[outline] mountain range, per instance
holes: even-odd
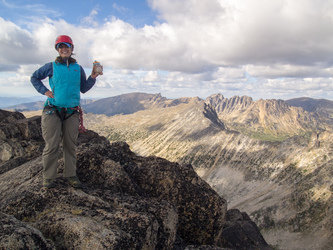
[[[231,98],[225,98],[220,94],[216,94],[208,97],[205,101],[214,107],[220,119],[227,123],[231,128],[251,136],[259,136],[259,140],[265,136],[274,140],[282,140],[294,135],[307,132],[316,129],[321,129],[325,130],[327,125],[333,125],[333,101],[323,99],[301,98],[297,98],[284,101],[274,99],[253,101],[252,97],[242,96],[243,97],[235,96]],[[142,110],[175,106],[182,103],[186,103],[193,99],[199,102],[204,100],[197,97],[191,98],[188,97],[175,99],[168,99],[158,94],[136,93],[132,93],[112,97],[94,100],[92,99],[81,99],[81,105],[87,113],[100,114],[111,116],[119,114],[126,115]],[[19,111],[34,111],[41,110],[45,101],[39,101],[37,102],[23,102],[10,106],[7,105],[5,109]],[[9,104],[18,102],[17,98],[5,98],[0,97],[0,102]]]
[[[328,100],[319,100],[308,98],[298,98],[285,101],[281,100],[254,100],[247,96],[227,98],[220,94],[211,95],[204,100],[197,97],[187,97],[171,100],[158,94],[132,93],[123,95],[101,99],[82,105],[85,111],[84,120],[85,126],[112,142],[126,141],[135,153],[142,156],[154,155],[181,164],[191,164],[198,175],[206,181],[221,196],[227,199],[229,208],[239,208],[247,212],[259,227],[266,240],[277,249],[330,249],[333,243],[333,210],[332,194],[333,154],[332,132],[333,120],[333,102]]]
[[[225,98],[220,94],[213,95],[203,100],[199,98],[184,98],[169,100],[160,95],[133,93],[133,94],[107,98],[95,101],[94,106],[98,105],[99,115],[93,113],[90,104],[84,107],[87,112],[84,119],[86,126],[113,141],[126,141],[134,152],[143,156],[153,155],[184,164],[192,164],[196,172],[216,190],[221,196],[226,198],[230,207],[237,207],[246,211],[259,226],[265,238],[279,249],[325,249],[332,244],[332,225],[333,153],[332,122],[333,106],[331,101],[327,100],[316,101],[312,99],[274,100],[262,100],[254,101],[249,96]],[[121,108],[122,112],[116,112],[113,102],[122,103]],[[130,103],[131,112],[124,112],[126,103]]]

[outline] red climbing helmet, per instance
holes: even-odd
[[[66,44],[68,47],[72,47],[73,51],[74,49],[74,45],[72,40],[69,36],[65,35],[61,35],[57,37],[55,41],[55,49],[57,50],[58,45],[62,43]]]

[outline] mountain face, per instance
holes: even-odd
[[[0,110],[0,124],[1,146],[6,145],[0,149],[2,157],[0,161],[0,249],[176,249],[271,249],[261,235],[257,226],[247,214],[236,209],[227,210],[227,204],[224,198],[218,195],[206,182],[201,179],[189,164],[181,165],[155,156],[143,157],[134,154],[125,142],[111,143],[91,130],[80,134],[77,153],[77,174],[85,185],[83,189],[75,189],[69,186],[66,179],[62,177],[64,160],[59,159],[58,176],[55,189],[42,189],[42,174],[41,151],[43,144],[41,138],[40,115],[27,119],[18,112],[8,112]],[[213,119],[216,128],[224,129],[222,124]],[[211,117],[211,111],[208,107],[205,117]]]
[[[299,107],[292,106],[282,100],[263,100],[253,101],[252,98],[246,96],[240,97],[236,96],[229,99],[220,94],[210,96],[206,100],[206,102],[216,109],[217,112],[220,119],[229,125],[229,127],[250,136],[258,139],[283,140],[295,135],[302,135],[310,133],[315,130],[325,129],[324,120],[321,119],[317,113],[310,113]]]
[[[226,99],[221,95],[214,95],[204,100],[197,100],[172,106],[159,107],[143,110],[126,116],[118,115],[111,117],[89,114],[85,115],[87,126],[112,141],[125,140],[133,151],[142,156],[156,155],[181,164],[191,164],[199,175],[212,186],[216,192],[227,199],[230,208],[240,208],[248,213],[253,221],[257,223],[266,240],[278,249],[328,249],[332,245],[333,231],[331,223],[333,219],[332,177],[333,171],[333,137],[331,127],[322,120],[318,114],[305,111],[300,107],[294,107],[281,100],[259,100],[255,102],[250,97],[237,97]],[[264,131],[271,136],[287,136],[286,140],[259,140],[242,133],[242,129],[257,131]]]

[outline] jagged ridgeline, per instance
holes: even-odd
[[[107,139],[90,130],[79,136],[77,155],[77,173],[84,184],[84,189],[73,189],[62,176],[64,162],[59,157],[58,177],[55,181],[56,188],[50,189],[42,189],[42,170],[41,153],[44,145],[41,134],[41,119],[39,115],[27,119],[20,113],[0,110],[0,249],[209,249],[271,249],[261,234],[257,226],[247,214],[236,209],[227,210],[227,202],[202,179],[198,175],[190,164],[179,164],[155,156],[145,157],[139,156],[132,152],[126,142],[115,142],[111,144]]]
[[[134,152],[143,156],[155,155],[182,164],[192,164],[196,172],[216,190],[218,194],[227,199],[230,208],[236,207],[247,212],[260,227],[265,238],[279,249],[324,249],[332,244],[332,168],[333,143],[332,137],[333,115],[333,101],[301,98],[286,101],[280,100],[256,100],[246,96],[240,97],[225,98],[220,94],[213,95],[204,100],[197,98],[183,98],[172,100],[167,99],[158,94],[133,93],[115,97],[105,98],[84,106],[86,111],[85,120],[87,126],[112,141],[126,141]]]

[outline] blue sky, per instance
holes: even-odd
[[[70,23],[79,25],[84,23],[84,19],[88,17],[94,10],[99,13],[93,16],[94,18],[101,23],[106,19],[114,16],[137,27],[141,27],[147,24],[151,26],[156,18],[154,11],[149,7],[146,1],[123,0],[112,1],[102,0],[91,0],[87,1],[77,0],[66,1],[36,0],[32,1],[26,0],[1,0],[0,16],[7,20],[23,26],[35,17],[48,17],[52,19],[63,19]]]
[[[254,99],[288,99],[306,96],[318,99],[322,98],[333,100],[333,2],[329,0],[273,0],[269,1],[255,0],[126,0],[119,1],[93,0],[56,1],[0,0],[0,96],[26,97],[39,95],[30,83],[30,77],[33,72],[45,63],[53,61],[57,54],[53,46],[55,38],[60,34],[66,34],[72,37],[75,45],[75,57],[89,76],[93,60],[98,60],[104,65],[104,75],[99,77],[93,89],[81,97],[85,98],[99,98],[134,92],[159,93],[168,98],[191,96],[207,97],[212,94],[220,93],[227,97],[248,95]],[[48,80],[43,82],[48,87]]]

